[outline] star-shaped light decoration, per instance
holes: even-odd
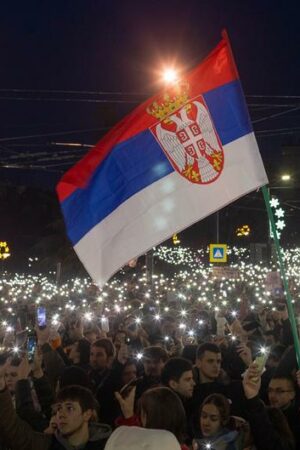
[[[276,222],[276,226],[278,230],[284,230],[282,229],[286,226],[284,221],[283,220],[279,220]]]
[[[284,217],[285,213],[285,211],[281,208],[280,208],[276,210],[275,213],[276,217],[280,218],[279,219]]]
[[[275,209],[274,214],[278,220],[277,220],[276,224],[277,238],[280,239],[282,230],[284,229],[286,225],[283,219],[285,215],[285,211],[280,207],[280,203],[278,199],[274,197],[270,200],[270,206]],[[272,230],[271,223],[270,225],[270,237],[274,240],[274,236]]]
[[[273,197],[270,201],[270,205],[271,207],[276,208],[279,206],[279,200],[277,198]]]
[[[276,226],[276,233],[278,240],[280,240],[281,234],[282,234]],[[274,239],[274,234],[272,230],[270,228],[270,238],[273,239]],[[271,228],[271,225],[270,226]]]

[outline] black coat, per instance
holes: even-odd
[[[257,450],[292,450],[299,447],[294,447],[284,439],[276,429],[272,423],[270,419],[266,408],[261,400],[257,397],[249,400],[245,400],[245,407],[247,411],[247,419],[249,422],[254,440],[254,443]]]
[[[106,442],[110,434],[111,430],[107,425],[97,424],[91,424],[89,429],[90,433],[90,439],[84,447],[80,447],[81,450],[103,450],[106,444]],[[62,437],[54,435],[52,441],[50,445],[49,450],[68,450],[71,448],[69,443]]]

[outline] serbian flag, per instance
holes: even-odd
[[[194,69],[164,91],[144,102],[106,134],[87,155],[66,173],[58,184],[57,190],[69,237],[77,254],[94,281],[101,286],[125,264],[172,236],[246,194],[267,183],[267,178],[253,131],[236,67],[232,55],[228,39],[225,35],[215,49]]]

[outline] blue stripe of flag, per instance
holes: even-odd
[[[234,81],[218,88],[207,92],[203,96],[207,105],[217,132],[223,145],[225,145],[243,136],[252,132],[252,127],[241,85],[239,81]]]
[[[163,151],[149,130],[145,130],[132,138],[115,146],[94,173],[85,189],[78,189],[61,204],[66,223],[68,236],[74,245],[89,231],[133,195],[174,171]],[[206,102],[216,129],[223,145],[235,140],[251,132],[252,128],[239,81],[235,81],[208,92],[203,95]]]

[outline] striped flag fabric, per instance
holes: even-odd
[[[77,254],[94,281],[101,286],[124,265],[170,237],[218,210],[244,195],[266,184],[267,178],[252,127],[237,70],[232,55],[228,39],[224,36],[214,50],[194,69],[139,106],[104,136],[88,154],[65,174],[56,187],[65,221],[68,236]]]

